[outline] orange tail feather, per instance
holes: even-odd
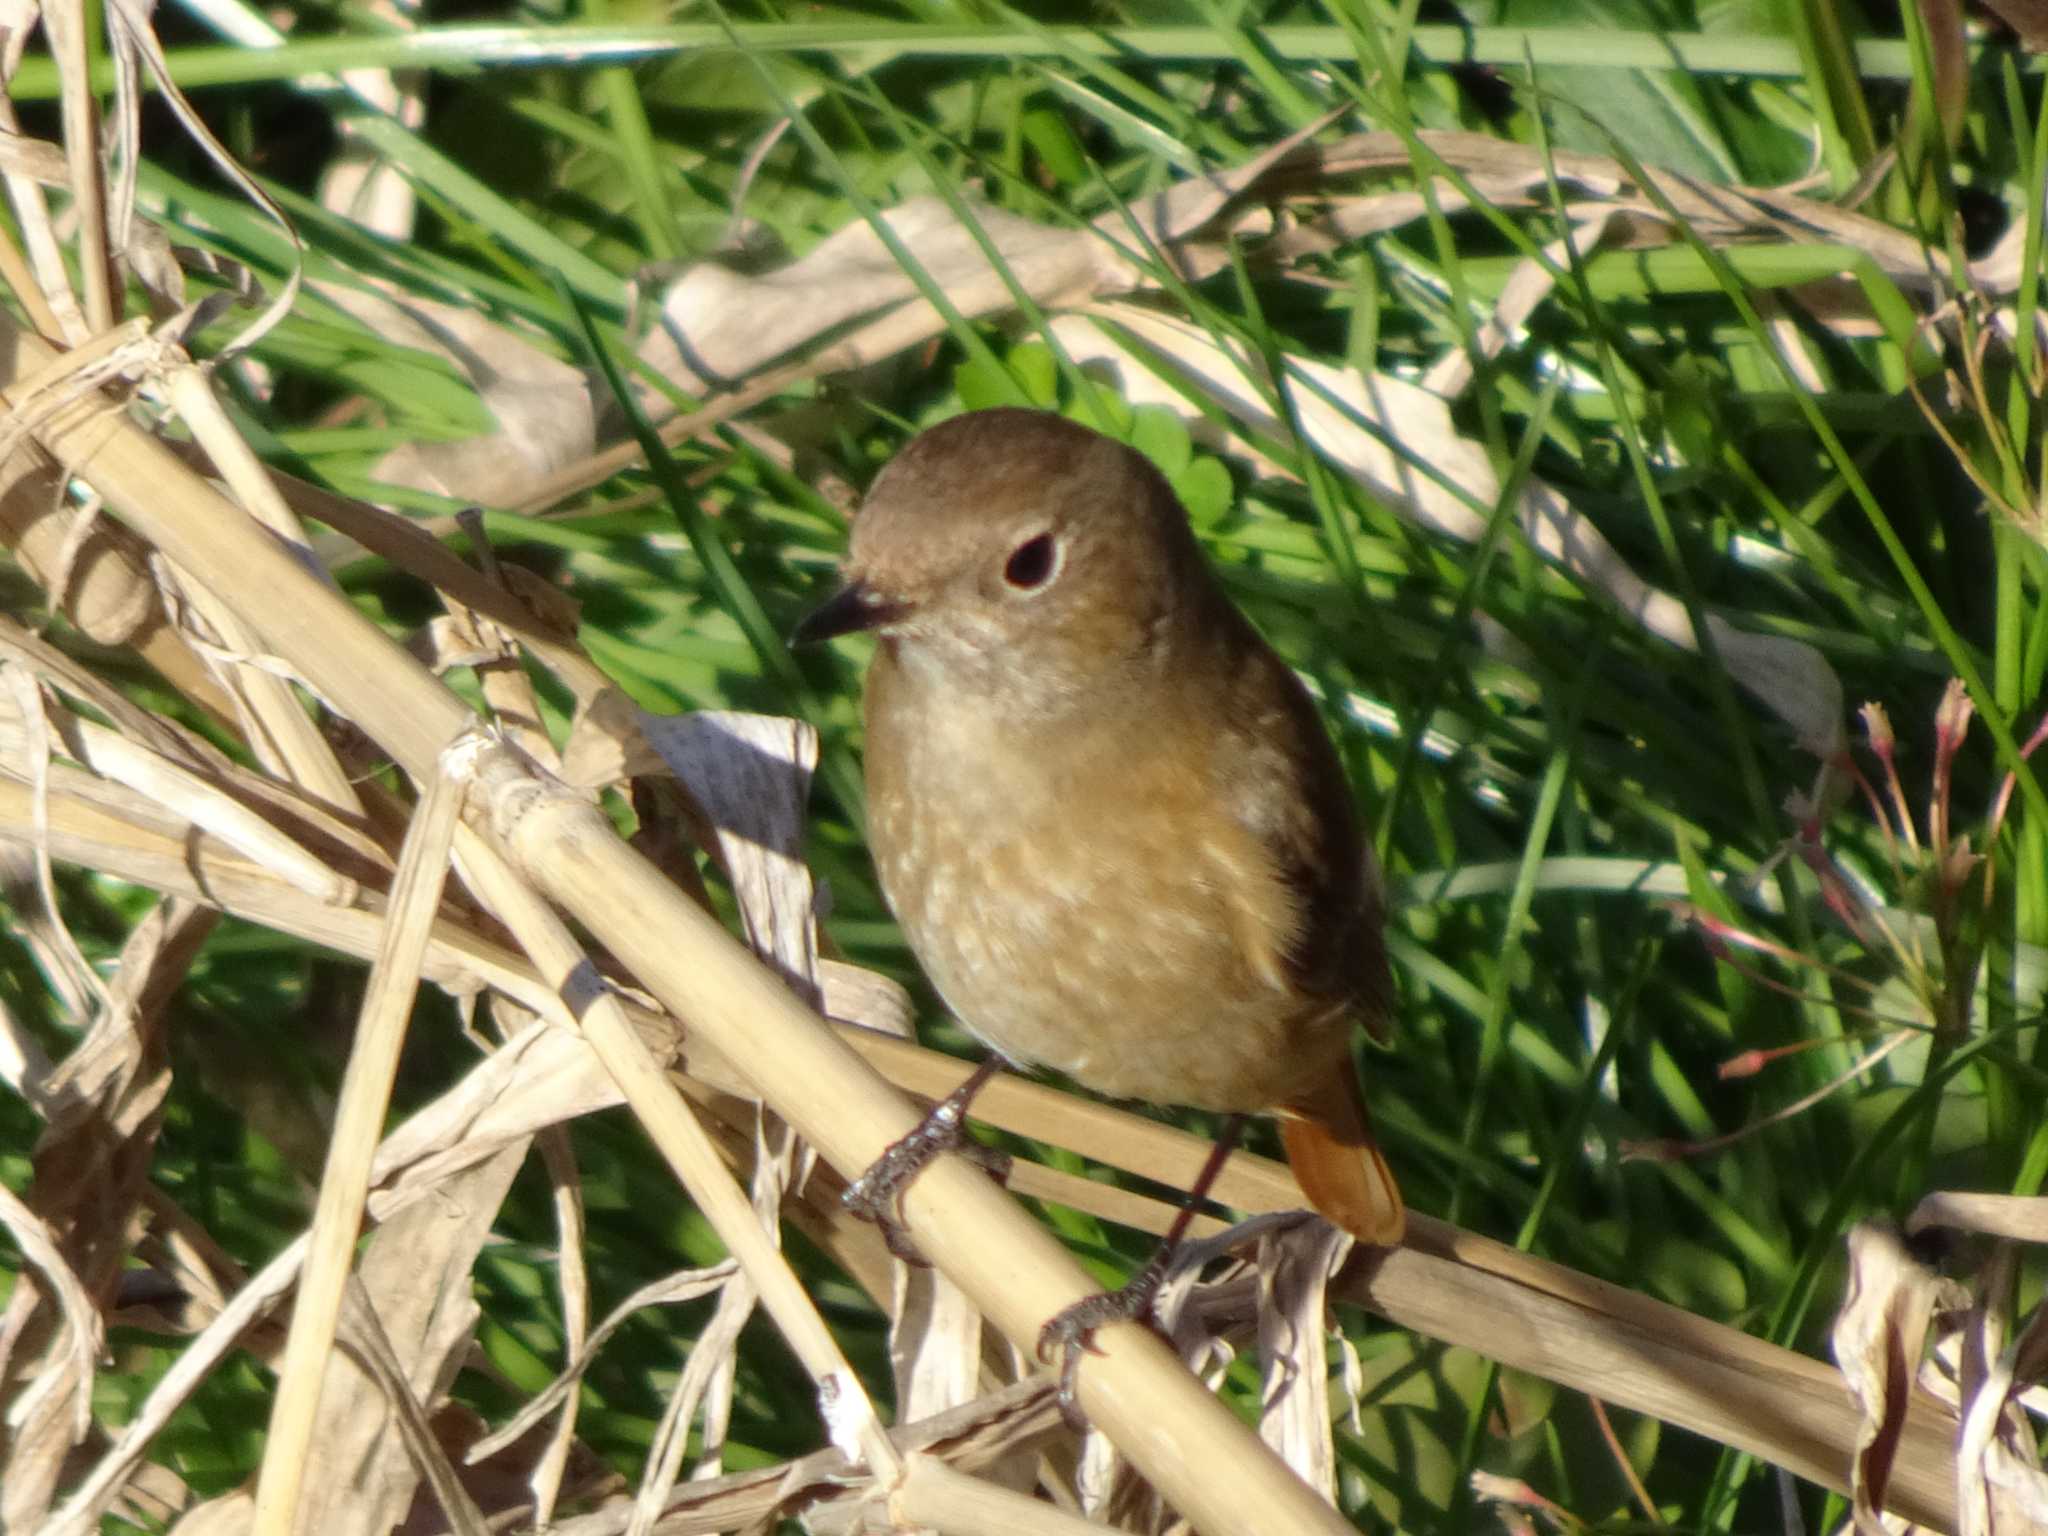
[[[1396,1181],[1374,1138],[1362,1097],[1347,1064],[1334,1077],[1328,1088],[1284,1114],[1281,1124],[1283,1141],[1292,1173],[1315,1210],[1362,1242],[1386,1246],[1398,1245],[1406,1229],[1406,1209]]]

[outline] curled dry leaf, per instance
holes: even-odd
[[[888,236],[866,221],[850,224],[789,265],[767,272],[743,272],[711,261],[695,265],[662,298],[660,326],[640,349],[646,364],[694,390],[724,389],[833,335],[832,345],[806,371],[842,371],[882,360],[944,331],[946,319],[927,299],[920,278],[943,294],[950,308],[969,318],[1009,311],[1021,292],[1040,308],[1055,308],[1153,283],[1145,258],[1161,255],[1185,278],[1199,278],[1228,266],[1234,225],[1224,216],[1243,206],[1246,224],[1270,229],[1270,216],[1247,199],[1329,119],[1313,121],[1240,166],[1184,181],[1082,227],[1046,225],[982,203],[966,204],[968,223],[943,198],[916,198],[880,215]],[[991,248],[1001,257],[1002,271],[989,262]]]
[[[1326,1222],[1308,1222],[1265,1234],[1259,1243],[1257,1324],[1262,1366],[1260,1434],[1304,1480],[1335,1503],[1336,1476],[1327,1357],[1327,1285],[1353,1245],[1348,1235]]]
[[[708,261],[693,267],[663,295],[661,330],[641,349],[644,362],[693,390],[722,390],[835,337],[805,372],[840,371],[879,361],[939,333],[945,324],[903,259],[960,314],[972,318],[1011,310],[1020,291],[1041,309],[1057,309],[1157,284],[1150,259],[1165,259],[1184,277],[1201,277],[1227,263],[1233,240],[1266,262],[1295,258],[1423,217],[1428,205],[1412,185],[1415,156],[1407,141],[1391,132],[1354,135],[1323,145],[1309,140],[1328,123],[1316,122],[1240,166],[1181,183],[1084,227],[1049,226],[990,206],[967,204],[970,229],[954,206],[936,197],[913,199],[880,215],[888,237],[868,222],[850,223],[791,264],[766,272],[743,272]],[[1674,214],[1709,246],[1759,239],[1834,245],[1864,253],[1892,280],[1917,292],[1945,278],[1942,257],[1902,230],[1797,194],[1712,186],[1650,167],[1644,188],[1618,160],[1596,155],[1557,153],[1468,132],[1426,132],[1417,136],[1425,157],[1457,172],[1477,196],[1500,208],[1548,206],[1554,173],[1572,225],[1626,244],[1675,243]],[[1512,330],[1549,286],[1525,272],[1495,331]],[[1465,192],[1440,176],[1436,203],[1449,212],[1469,205]],[[1402,185],[1364,194],[1349,190],[1360,178],[1400,176]],[[2010,292],[1993,271],[1971,269],[1979,291]],[[1267,209],[1274,202],[1288,206],[1291,217],[1276,224]],[[991,266],[988,251],[999,253],[1005,272]]]
[[[811,1002],[817,1001],[817,947],[811,875],[802,857],[810,779],[817,763],[818,741],[814,727],[791,718],[724,711],[709,711],[669,717],[641,716],[641,735],[690,794],[709,822],[713,853],[729,876],[749,943]]]
[[[1938,1191],[1923,1197],[1906,1220],[1905,1230],[1911,1235],[1938,1226],[2037,1244],[2048,1244],[2048,1197],[2031,1197],[1972,1192]]]
[[[697,265],[671,288],[661,303],[662,328],[642,352],[649,363],[695,390],[725,388],[866,316],[868,321],[832,347],[829,365],[836,370],[893,354],[943,329],[945,322],[874,226],[858,221],[838,231],[794,263],[772,272],[747,275],[710,262]],[[973,207],[976,229],[964,225],[947,202],[935,196],[912,199],[881,216],[891,238],[958,312],[971,317],[1012,307],[1015,291],[990,261],[978,234],[1000,252],[1013,282],[1041,305],[1076,302],[1098,293],[1116,264],[1109,248],[1089,231],[1048,226],[989,206]]]
[[[1956,1288],[1916,1262],[1893,1231],[1867,1222],[1853,1227],[1848,1238],[1850,1270],[1848,1291],[1831,1333],[1832,1350],[1852,1395],[1861,1407],[1863,1421],[1849,1475],[1857,1529],[1866,1536],[1881,1536],[1886,1491],[1910,1396],[1914,1393],[1935,1308],[1956,1301]]]

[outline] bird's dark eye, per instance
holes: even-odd
[[[1004,568],[1004,578],[1009,585],[1020,590],[1034,590],[1046,584],[1055,573],[1058,551],[1054,535],[1048,532],[1039,534],[1018,545],[1009,556]]]

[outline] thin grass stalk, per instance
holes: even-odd
[[[76,0],[55,0],[42,13],[54,64],[65,85],[62,91],[63,140],[70,171],[69,189],[75,202],[86,323],[91,333],[102,334],[113,328],[117,317],[107,238],[98,102],[87,83],[89,46],[86,31],[92,9]]]
[[[565,1126],[544,1130],[538,1141],[552,1189],[557,1231],[556,1273],[562,1316],[562,1354],[565,1362],[577,1358],[589,1336],[589,1277],[584,1251],[587,1227],[573,1144]],[[569,1458],[575,1446],[580,1394],[568,1393],[549,1430],[545,1450],[536,1458],[527,1483],[532,1492],[535,1523],[543,1528],[551,1524]]]
[[[253,1536],[290,1536],[298,1522],[300,1498],[323,1385],[353,1261],[374,1155],[389,1102],[467,784],[460,760],[475,753],[473,743],[446,753],[438,771],[423,780],[424,794],[406,834],[379,953],[371,973],[343,1083],[310,1233],[308,1258],[300,1280],[256,1492]]]

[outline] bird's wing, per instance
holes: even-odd
[[[1247,702],[1229,724],[1235,739],[1218,759],[1226,764],[1224,794],[1236,817],[1262,852],[1292,914],[1291,932],[1273,948],[1286,980],[1312,1007],[1348,1004],[1376,1039],[1384,1040],[1392,987],[1382,933],[1384,914],[1379,874],[1352,805],[1350,786],[1313,703],[1301,682],[1261,641],[1247,659],[1237,697]]]

